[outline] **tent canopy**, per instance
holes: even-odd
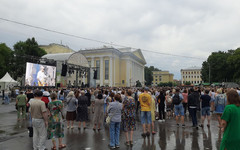
[[[4,75],[5,76],[1,78],[0,81],[0,82],[9,83],[19,83],[13,79],[9,74],[8,72]]]

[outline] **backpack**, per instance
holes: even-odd
[[[175,105],[179,105],[181,102],[179,94],[175,94],[172,99],[172,103]]]

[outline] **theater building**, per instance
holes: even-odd
[[[130,48],[126,48],[118,49],[111,47],[105,47],[97,49],[80,50],[79,52],[84,55],[87,59],[90,67],[96,67],[97,73],[97,75],[96,84],[100,86],[121,87],[126,87],[135,86],[137,81],[139,80],[142,85],[144,85],[144,66],[146,63],[145,59],[140,49],[134,51]]]

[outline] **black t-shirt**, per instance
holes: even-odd
[[[211,97],[208,95],[201,95],[200,99],[202,99],[202,108],[205,107],[210,107],[210,103]]]

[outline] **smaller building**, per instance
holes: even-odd
[[[186,84],[184,83],[189,82],[192,84],[200,84],[202,83],[201,72],[201,67],[190,67],[192,68],[182,69],[181,70],[181,78],[182,84]]]
[[[158,84],[163,83],[173,82],[173,76],[175,76],[171,73],[168,72],[170,71],[153,71],[153,79],[152,84],[153,86],[157,86]]]
[[[46,45],[40,45],[39,47],[43,49],[48,53],[46,54],[50,54],[63,53],[74,53],[75,51],[71,49],[67,46],[62,45],[53,43],[52,44]]]

